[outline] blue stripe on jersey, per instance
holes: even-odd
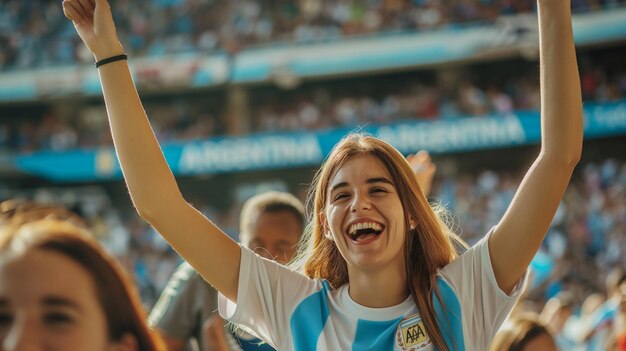
[[[445,308],[442,308],[440,301],[433,292],[433,304],[436,318],[439,328],[443,334],[444,340],[449,349],[453,350],[464,351],[465,346],[463,334],[461,305],[456,295],[453,290],[441,277],[437,277],[437,285],[441,298],[445,305]]]
[[[402,317],[396,319],[387,321],[379,321],[359,320],[357,324],[356,332],[352,350],[357,351],[371,350],[372,351],[389,351],[394,349],[395,335],[399,322],[404,318]]]
[[[291,317],[290,323],[293,341],[295,350],[302,351],[315,351],[319,337],[323,331],[324,325],[329,315],[329,309],[327,301],[327,293],[330,288],[328,281],[322,280],[323,286],[321,290],[311,295],[302,301],[294,311]]]
[[[248,340],[240,338],[233,334],[233,336],[239,344],[240,348],[244,351],[276,351],[271,346],[261,340],[256,338]]]

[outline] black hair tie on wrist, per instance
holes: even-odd
[[[118,55],[103,59],[95,63],[95,67],[97,68],[105,64],[111,63],[117,61],[123,60],[127,60],[128,56],[125,54],[120,54],[122,55]]]

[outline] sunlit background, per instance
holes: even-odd
[[[288,190],[304,200],[308,183],[330,149],[342,136],[356,128],[380,137],[407,154],[423,149],[430,151],[438,168],[430,200],[445,204],[455,218],[455,229],[469,244],[477,241],[500,219],[538,148],[539,128],[538,34],[534,0],[347,0],[253,1],[229,0],[116,0],[111,3],[118,29],[148,115],[186,198],[236,239],[238,218],[243,200],[265,190]],[[64,204],[87,218],[99,240],[134,274],[146,309],[152,306],[180,258],[133,210],[114,153],[94,61],[69,22],[63,17],[59,1],[1,0],[0,5],[0,200],[17,197]],[[572,0],[575,33],[585,113],[585,141],[583,157],[541,249],[533,262],[534,274],[529,300],[538,310],[548,298],[566,290],[572,292],[577,306],[592,292],[603,292],[608,269],[626,264],[626,3],[622,0]]]

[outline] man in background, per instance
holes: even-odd
[[[217,291],[204,281],[187,263],[183,263],[171,277],[149,317],[149,323],[163,334],[169,351],[183,350],[186,345],[192,350],[206,351],[243,350],[273,350],[268,344],[259,344],[260,340],[240,331],[235,332],[224,326],[224,322],[217,314]],[[278,192],[269,192],[254,196],[245,202],[240,217],[240,243],[260,255],[284,264],[290,261],[296,251],[298,242],[304,229],[305,221],[303,204],[291,194]]]

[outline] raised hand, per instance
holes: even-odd
[[[407,160],[410,164],[416,179],[422,191],[425,196],[429,196],[431,188],[434,175],[436,171],[436,165],[432,161],[430,156],[428,152],[422,150],[415,154],[412,154],[407,157]]]
[[[79,36],[95,56],[96,60],[100,60],[109,57],[123,53],[123,48],[117,36],[109,4],[107,0],[64,0],[62,4],[65,16],[72,21]]]
[[[79,36],[95,56],[96,61],[117,57],[123,59],[110,61],[97,69],[99,76],[116,153],[133,203],[139,215],[153,226],[168,242],[178,252],[189,262],[203,278],[230,300],[236,301],[241,253],[240,246],[186,201],[164,156],[149,122],[133,81],[129,66],[123,58],[123,48],[118,38],[108,0],[63,0],[64,15],[73,22]]]

